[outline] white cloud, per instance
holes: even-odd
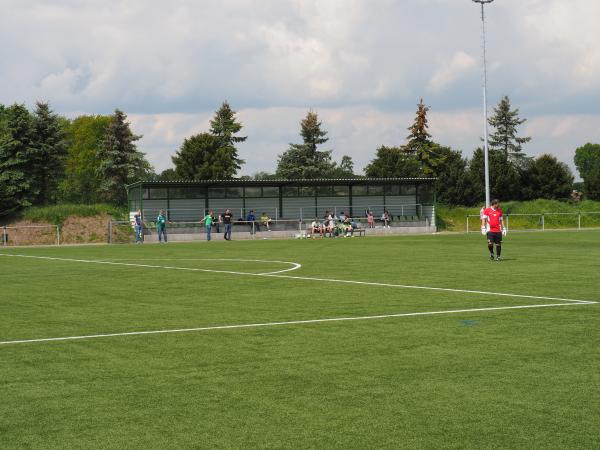
[[[244,123],[250,139],[239,148],[247,162],[244,172],[275,169],[276,155],[298,139],[298,123],[310,107],[318,111],[330,133],[329,147],[335,150],[336,159],[350,153],[362,169],[379,145],[402,143],[420,96],[431,106],[431,129],[437,140],[463,149],[467,155],[478,145],[481,134],[480,101],[480,26],[478,5],[452,0],[223,0],[219,2],[132,0],[109,2],[98,0],[0,0],[0,40],[7,45],[0,46],[0,103],[47,101],[59,112],[70,115],[75,112],[108,113],[118,106],[128,112],[137,132],[146,135],[141,143],[158,169],[170,165],[170,157],[185,136],[208,128],[208,120],[224,99],[228,99]],[[570,160],[569,149],[598,138],[595,130],[600,122],[600,55],[596,27],[600,4],[595,0],[502,0],[487,6],[490,105],[506,94],[528,120],[526,129],[534,138],[530,152],[555,151],[566,161]],[[575,126],[583,116],[587,127],[585,134]]]
[[[476,62],[475,58],[461,50],[455,53],[449,61],[444,61],[440,64],[440,68],[434,73],[429,82],[428,87],[429,91],[438,92],[446,88],[450,85],[460,79],[461,76],[474,70],[476,66]]]

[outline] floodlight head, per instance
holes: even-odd
[[[483,4],[481,5],[493,2],[495,0],[472,0],[473,2]]]

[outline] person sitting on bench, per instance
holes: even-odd
[[[260,222],[265,228],[266,226],[267,231],[271,231],[270,228],[270,226],[272,222],[268,215],[264,212],[263,212],[260,217]]]
[[[250,210],[247,216],[246,221],[248,224],[250,228],[250,232],[251,234],[256,231],[256,232],[260,232],[260,228],[259,223],[256,222],[256,217],[254,213],[254,210]]]
[[[319,223],[318,218],[315,217],[314,221],[311,224],[311,232],[313,239],[316,234],[319,234],[322,238],[323,236],[324,228],[320,222]]]

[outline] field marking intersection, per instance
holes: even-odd
[[[555,303],[459,309],[455,310],[429,311],[352,317],[339,317],[243,324],[218,325],[202,327],[171,329],[137,331],[71,336],[4,341],[0,341],[0,345],[44,342],[81,340],[108,337],[179,333],[219,330],[253,328],[333,322],[382,319],[404,317],[451,314],[475,312],[573,306],[597,304],[599,301],[571,299],[543,296],[539,296],[437,287],[370,282],[363,281],[282,275],[280,273],[300,268],[301,264],[281,261],[244,260],[246,261],[286,263],[294,266],[291,268],[274,272],[260,273],[242,272],[212,269],[191,268],[98,260],[91,260],[2,253],[0,251],[0,256],[4,256],[83,263],[114,265],[131,267],[154,268],[201,272],[224,273],[228,274],[301,280],[400,288],[476,294],[517,298],[558,301],[563,303]]]

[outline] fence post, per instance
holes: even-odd
[[[3,231],[2,238],[3,246],[6,246],[7,244],[8,239],[7,237],[6,226],[3,226]]]
[[[542,231],[545,231],[545,218],[544,214],[541,215],[542,225]]]
[[[469,216],[467,216],[466,219],[466,232],[468,235],[469,231]]]
[[[109,220],[108,225],[108,243],[111,244],[112,244],[112,220]]]
[[[578,230],[581,230],[581,213],[578,213]]]
[[[507,215],[506,218],[506,227],[508,231],[509,228],[509,215]]]
[[[60,243],[60,228],[57,224],[56,228],[57,234],[57,244],[59,247]]]

